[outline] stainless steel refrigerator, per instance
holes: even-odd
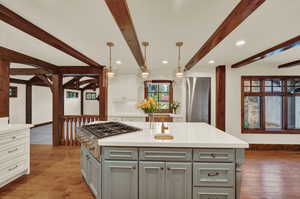
[[[211,78],[209,77],[187,77],[186,79],[185,77],[186,85],[186,121],[189,122],[205,122],[209,124],[211,123],[211,113],[210,115],[211,109]]]

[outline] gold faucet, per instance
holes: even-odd
[[[165,123],[163,122],[162,121],[161,129],[161,133],[165,133],[165,129],[166,130],[169,128],[163,124]]]

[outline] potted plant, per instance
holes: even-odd
[[[180,106],[180,102],[174,101],[174,102],[170,104],[170,107],[173,113],[176,114],[177,110]]]
[[[154,98],[148,97],[148,98],[143,100],[143,101],[138,104],[138,108],[139,108],[144,111],[144,113],[148,114],[149,121],[150,127],[151,128],[153,128],[154,117],[153,115],[154,113],[159,111],[159,104]]]

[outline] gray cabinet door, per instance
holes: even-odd
[[[167,161],[166,166],[167,170],[166,171],[166,199],[191,199],[192,195],[192,163],[168,163]]]
[[[137,161],[105,161],[103,168],[103,175],[102,180],[103,184],[102,197],[104,199],[138,199],[138,174]]]
[[[139,165],[139,198],[142,199],[165,199],[165,163],[163,162],[140,162]]]
[[[81,173],[84,178],[87,183],[88,181],[88,160],[89,156],[87,152],[82,145],[80,152],[80,169]]]
[[[100,199],[101,193],[101,164],[95,159],[90,156],[89,155],[88,162],[88,174],[89,178],[88,180],[88,184],[91,190],[97,199]]]

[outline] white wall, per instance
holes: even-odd
[[[144,79],[142,79],[135,74],[118,74],[115,79],[109,80],[108,101],[108,108],[109,106],[108,113],[109,115],[128,114],[139,114],[143,112],[137,108],[138,102],[144,99]],[[183,87],[183,81],[178,80],[173,83],[174,100],[180,102],[181,106],[178,111],[178,114],[184,113],[185,102],[183,99],[184,94]],[[154,80],[174,80],[174,75],[168,74],[151,74],[149,79]]]
[[[84,98],[83,96],[84,100],[84,114],[89,115],[99,115],[99,101],[97,100],[87,100],[85,99],[86,93],[87,92],[96,92],[97,97],[99,94],[99,89],[96,89],[96,91],[92,90],[85,90],[84,93]]]
[[[33,124],[37,124],[47,122],[52,121],[52,93],[50,89],[51,88],[46,87],[34,86],[32,88],[32,122]],[[26,104],[22,105],[25,106],[25,105]]]
[[[77,90],[73,90],[65,89],[64,98],[65,98],[64,103],[64,114],[67,115],[80,115],[81,113],[81,92]],[[65,93],[68,91],[77,92],[78,94],[78,98],[66,98],[67,94]]]
[[[238,69],[232,69],[231,67],[227,67],[226,78],[227,81],[226,86],[226,131],[229,133],[239,137],[251,143],[264,144],[300,144],[300,135],[287,134],[283,135],[279,134],[241,134],[241,87],[241,76],[252,75],[264,76],[265,75],[299,75],[300,71],[299,67],[297,67],[286,69],[279,69],[275,66],[270,66],[255,64],[245,66]]]
[[[10,86],[16,86],[17,88],[17,96],[16,98],[12,97],[9,98],[9,117],[10,123],[18,124],[22,124],[26,123],[25,114],[26,93],[26,86],[23,84],[10,84]]]
[[[0,118],[0,128],[6,127],[8,124],[8,118],[6,117],[2,117],[4,118]]]

